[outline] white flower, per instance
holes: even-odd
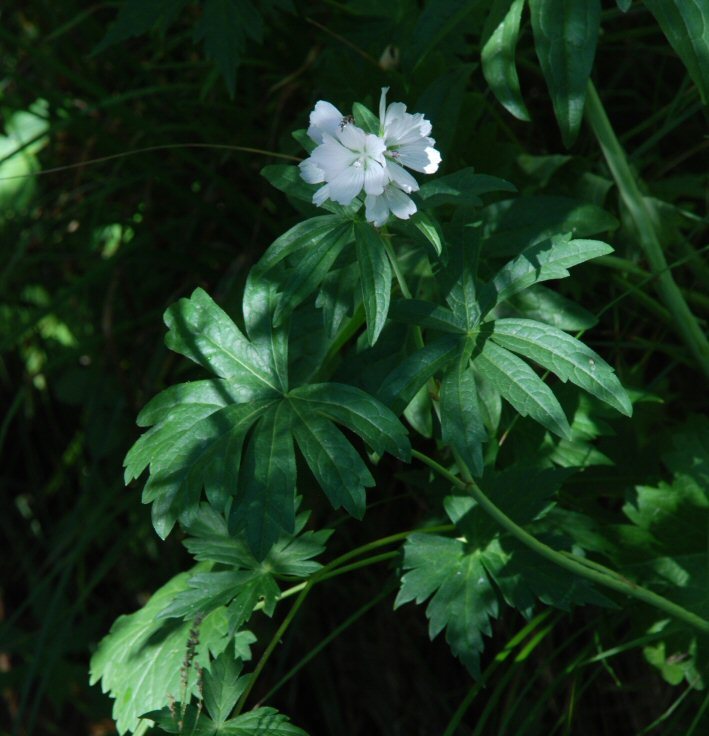
[[[310,118],[309,136],[320,143],[306,160],[299,165],[302,178],[309,183],[325,183],[314,195],[313,202],[318,205],[329,199],[347,206],[363,189],[367,195],[377,195],[382,193],[388,180],[384,160],[385,143],[380,137],[367,133],[349,122],[329,103],[320,101],[316,106]]]
[[[364,190],[366,219],[378,227],[384,225],[391,214],[400,219],[407,219],[416,212],[416,205],[408,195],[419,189],[418,182],[404,167],[428,174],[436,172],[441,161],[440,153],[434,148],[435,140],[430,137],[431,123],[421,114],[408,114],[404,103],[392,103],[386,107],[386,94],[389,88],[383,88],[380,103],[380,124],[379,135],[370,134],[355,125],[351,117],[346,117],[328,101],[318,101],[310,115],[310,123],[307,134],[317,145],[309,157],[299,164],[302,179],[311,184],[324,184],[313,194],[313,203],[319,206],[329,199],[347,206]]]
[[[393,159],[404,166],[423,173],[431,174],[436,172],[441,161],[441,154],[434,148],[435,140],[429,136],[432,128],[431,124],[421,113],[411,114],[406,112],[406,105],[399,102],[392,103],[386,106],[386,94],[389,88],[382,88],[379,113],[380,119],[380,133],[383,137],[387,147],[387,156]]]
[[[416,205],[411,198],[394,184],[390,183],[385,188],[381,195],[367,195],[365,199],[365,214],[367,221],[372,223],[377,227],[383,226],[388,220],[390,213],[401,219],[407,219],[417,211]]]

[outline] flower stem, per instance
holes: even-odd
[[[573,554],[555,550],[539,540],[518,525],[511,519],[488,498],[472,477],[466,464],[457,456],[457,462],[462,478],[457,476],[428,456],[416,450],[412,450],[412,455],[426,464],[455,486],[469,493],[473,498],[495,521],[520,542],[543,557],[579,576],[626,595],[633,597],[654,607],[673,617],[686,623],[705,634],[709,634],[709,622],[690,611],[622,577],[616,572],[596,563],[589,565],[587,561]]]
[[[694,356],[705,375],[709,376],[709,341],[688,306],[669,269],[656,228],[657,214],[651,203],[644,197],[632,172],[625,153],[615,134],[593,83],[589,81],[585,111],[586,118],[597,139],[623,201],[635,226],[639,243],[657,280],[657,290],[672,316],[677,330]]]

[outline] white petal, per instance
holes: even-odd
[[[418,191],[419,185],[412,175],[410,174],[392,158],[387,158],[387,171],[392,181],[395,182],[398,187],[407,193],[414,191]]]
[[[320,188],[314,193],[312,201],[317,206],[321,206],[326,200],[330,198],[330,189],[328,184],[326,184]]]
[[[436,149],[432,147],[426,148],[426,152],[429,158],[429,163],[424,169],[424,173],[431,174],[436,172],[442,160],[441,155]]]
[[[364,189],[367,195],[378,195],[382,193],[389,179],[386,168],[378,163],[372,161],[368,161],[365,167],[364,176]]]
[[[407,219],[417,211],[416,205],[408,195],[393,187],[388,187],[385,193],[387,200],[387,206],[396,217],[400,219]]]
[[[323,142],[323,134],[327,133],[334,136],[340,128],[343,118],[342,113],[329,102],[321,100],[317,102],[309,117],[310,126],[307,133],[310,138],[319,144]]]
[[[387,221],[389,214],[386,197],[383,195],[376,196],[372,195],[367,195],[365,199],[365,216],[367,221],[372,223],[377,227],[383,226]]]
[[[342,205],[349,205],[352,201],[361,191],[364,183],[364,172],[363,167],[350,166],[329,182],[330,192],[330,198]]]
[[[305,181],[310,184],[320,183],[326,180],[322,169],[316,165],[312,158],[307,158],[299,164],[301,178]]]
[[[364,151],[367,156],[377,161],[383,165],[385,162],[384,154],[386,150],[386,144],[383,138],[373,134],[367,134],[365,140]]]
[[[352,124],[349,124],[338,130],[337,137],[341,144],[352,151],[361,153],[365,150],[367,135],[364,130]]]
[[[411,144],[404,145],[397,149],[397,162],[411,169],[425,173],[435,173],[441,160],[440,154],[436,149],[432,147],[433,139],[427,138],[421,138],[418,142]]]
[[[324,172],[324,181],[330,181],[355,162],[358,158],[358,154],[350,150],[341,144],[338,139],[334,138],[328,134],[324,134],[324,139],[322,144],[315,148],[310,157],[314,164]]]
[[[389,87],[382,87],[381,92],[379,108],[379,112],[380,124],[383,128],[385,122],[386,110],[386,97]]]

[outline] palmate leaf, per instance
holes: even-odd
[[[289,722],[288,717],[269,707],[260,707],[231,719],[224,721],[215,721],[203,713],[196,705],[190,704],[185,710],[184,716],[180,711],[174,711],[167,707],[160,710],[147,713],[142,717],[155,721],[161,732],[172,734],[188,734],[192,736],[307,736],[306,732]]]
[[[157,615],[180,592],[186,590],[191,573],[179,574],[154,593],[146,605],[135,613],[119,617],[113,625],[110,632],[100,643],[91,660],[91,685],[101,680],[102,690],[114,697],[113,716],[119,733],[133,732],[138,725],[139,716],[152,709],[162,707],[171,696],[177,699],[181,696],[183,687],[180,675],[194,623],[160,620]],[[227,616],[224,608],[217,608],[197,626],[199,634],[195,658],[203,668],[208,665],[209,653],[215,656],[222,652],[229,642]],[[192,673],[188,681],[187,694],[196,693],[198,688],[197,677]]]
[[[221,568],[200,571],[188,579],[188,589],[179,593],[159,614],[159,618],[181,618],[188,620],[207,615],[216,608],[225,606],[230,636],[248,622],[258,603],[266,615],[271,616],[280,592],[275,576],[286,576],[294,578],[307,578],[322,566],[312,559],[322,553],[331,530],[302,532],[308,515],[300,514],[296,520],[296,535],[283,535],[270,550],[262,562],[254,555],[243,538],[230,534],[224,517],[203,503],[193,523],[187,528],[190,535],[183,543],[195,559]]]
[[[252,271],[246,286],[243,305],[247,337],[201,288],[188,299],[182,299],[165,313],[169,330],[166,341],[171,348],[217,374],[218,378],[173,386],[151,400],[139,417],[139,424],[153,427],[140,438],[126,456],[126,481],[136,478],[150,465],[150,476],[143,493],[144,502],[152,502],[153,525],[161,536],[167,536],[177,519],[188,525],[197,513],[203,487],[211,504],[220,512],[230,503],[232,530],[242,532],[253,553],[262,560],[281,535],[294,533],[296,469],[294,435],[314,475],[336,507],[342,505],[360,518],[364,511],[364,488],[373,484],[369,471],[346,439],[329,422],[343,424],[379,453],[389,452],[403,459],[409,458],[410,448],[404,427],[389,409],[360,389],[342,384],[311,384],[288,390],[288,341],[285,327],[273,327],[272,314],[278,299],[275,285]],[[352,473],[343,475],[334,460],[339,455]]]
[[[481,291],[480,300],[483,314],[489,312],[495,305],[504,301],[513,295],[541,282],[553,279],[566,278],[569,274],[568,269],[589,260],[613,252],[612,247],[602,241],[573,239],[568,236],[557,236],[527,248],[518,256],[502,267],[489,283],[485,284]]]
[[[444,629],[452,651],[476,678],[480,676],[480,655],[484,646],[483,637],[491,634],[491,620],[499,615],[501,598],[528,618],[532,615],[536,600],[567,610],[572,606],[589,603],[606,604],[611,603],[589,584],[540,557],[498,529],[470,497],[448,497],[445,510],[467,540],[424,534],[411,534],[404,547],[404,573],[395,607],[413,600],[420,604],[430,598],[426,611],[429,622],[429,634],[432,639]],[[499,507],[515,516],[518,523],[526,523],[543,511],[564,476],[557,471],[539,471],[533,468],[524,468],[483,481],[490,497]],[[520,509],[515,500],[528,493]]]
[[[570,381],[628,416],[633,412],[629,398],[611,369],[594,351],[555,327],[531,320],[511,318],[481,321],[497,305],[545,280],[567,276],[569,267],[612,250],[606,243],[558,237],[532,246],[501,268],[488,283],[480,282],[476,274],[477,239],[473,236],[453,241],[449,250],[449,264],[439,272],[439,280],[449,308],[420,300],[394,302],[391,311],[393,319],[417,325],[442,335],[431,339],[400,363],[385,379],[378,392],[382,400],[398,412],[403,412],[430,380],[440,376],[439,398],[441,439],[465,458],[476,476],[482,474],[482,445],[487,439],[486,425],[496,431],[496,423],[490,410],[503,398],[522,416],[529,416],[562,439],[571,439],[569,423],[559,402],[552,391],[529,365],[514,354],[522,355],[554,373],[563,381]],[[486,389],[486,402],[477,400],[482,386]]]
[[[569,381],[609,404],[626,416],[632,416],[632,406],[626,393],[609,365],[593,351],[578,340],[555,328],[532,320],[522,319],[498,319],[492,325],[491,339],[499,345],[532,360],[552,372],[563,381]]]

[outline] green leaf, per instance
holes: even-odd
[[[378,117],[364,105],[356,101],[353,105],[352,112],[356,125],[364,130],[365,132],[376,135],[380,135],[380,121]]]
[[[443,242],[440,231],[440,227],[437,222],[426,213],[422,211],[417,211],[410,219],[411,224],[422,234],[431,245],[438,256],[441,256],[443,249]]]
[[[456,335],[445,335],[428,343],[421,349],[410,355],[391,372],[384,381],[378,393],[382,401],[393,408],[394,412],[401,413],[424,384],[439,371],[450,365],[460,353],[465,337]]]
[[[478,195],[500,191],[513,192],[517,189],[510,183],[502,179],[488,175],[476,174],[473,168],[468,167],[448,175],[439,177],[422,185],[419,191],[419,196],[430,206],[437,206],[445,204],[470,205],[479,206],[483,204]]]
[[[290,398],[304,403],[310,412],[314,412],[343,425],[358,435],[378,454],[389,453],[407,463],[410,459],[410,446],[406,430],[393,412],[377,399],[358,388],[344,384],[328,383],[303,386],[290,392]]]
[[[478,400],[478,392],[473,371],[468,365],[468,356],[463,355],[444,375],[440,388],[440,409],[441,435],[443,442],[453,447],[469,464],[475,475],[481,475],[483,471],[483,463],[482,444],[488,440]]]
[[[192,573],[188,572],[178,575],[154,593],[143,608],[132,614],[119,617],[113,625],[110,632],[100,643],[91,660],[91,685],[101,680],[102,690],[114,697],[113,716],[119,733],[133,732],[138,726],[141,714],[164,705],[169,696],[179,699],[182,692],[180,670],[185,660],[193,626],[191,622],[164,621],[157,618],[158,613],[178,594],[187,588],[187,582]],[[223,609],[218,609],[201,622],[195,658],[204,668],[208,663],[208,651],[217,649],[221,650],[227,634],[226,616]],[[187,693],[197,693],[198,681],[194,669],[190,667]]]
[[[229,534],[226,522],[208,506],[203,505],[196,519],[188,528],[190,535],[183,543],[197,561],[210,561],[240,569],[253,571],[266,568],[275,574],[307,578],[323,566],[312,559],[324,551],[326,542],[332,531],[328,530],[300,532],[305,520],[302,514],[296,518],[297,536],[283,535],[270,550],[264,563],[259,562],[253,555],[243,538]]]
[[[390,316],[393,320],[454,334],[465,334],[466,328],[464,321],[456,318],[452,311],[427,301],[412,299],[404,299],[393,302],[390,311]]]
[[[143,503],[153,503],[151,511],[155,530],[163,539],[167,536],[178,518],[188,519],[197,510],[203,486],[214,505],[223,507],[228,497],[234,492],[244,438],[252,425],[273,403],[269,400],[253,400],[246,404],[231,404],[216,410],[211,404],[183,403],[168,414],[137,441],[126,456],[126,482],[137,476],[150,464],[150,476],[143,490]]]
[[[564,144],[569,148],[574,142],[580,129],[588,80],[592,69],[600,26],[600,0],[529,0],[536,52],[551,96],[555,114],[561,130]]]
[[[619,9],[623,12],[627,12],[630,8],[632,4],[632,0],[616,0],[616,3]]]
[[[308,250],[317,245],[325,238],[332,240],[332,235],[344,222],[342,217],[334,215],[322,215],[300,222],[275,240],[257,263],[256,268],[261,272],[266,272],[272,269],[283,260],[300,252],[303,248]]]
[[[529,121],[530,117],[521,95],[515,60],[515,54],[519,33],[521,16],[525,0],[494,0],[483,29],[481,41],[482,49],[481,56],[482,70],[486,80],[499,102],[515,117],[524,121]]]
[[[604,242],[591,240],[572,240],[567,236],[558,236],[549,240],[527,248],[516,258],[506,264],[482,290],[481,298],[482,310],[484,315],[496,304],[503,302],[511,296],[537,283],[553,279],[566,278],[569,274],[568,269],[591,259],[610,253],[613,249]]]
[[[190,704],[185,710],[184,714],[166,707],[161,710],[147,713],[142,717],[156,721],[163,732],[193,736],[308,736],[303,730],[290,723],[286,717],[272,708],[260,707],[224,722],[215,722],[202,713],[197,706]]]
[[[561,330],[570,332],[589,329],[597,324],[598,320],[593,314],[574,301],[567,298],[559,293],[541,285],[536,285],[512,297],[507,301],[507,305],[511,307],[523,317],[547,323]]]
[[[696,86],[705,105],[709,103],[709,5],[703,0],[645,0],[645,4],[653,14],[671,45],[683,62]]]
[[[505,200],[486,206],[483,211],[483,236],[486,254],[497,256],[517,256],[523,249],[549,239],[560,233],[571,232],[576,238],[583,238],[616,229],[619,225],[618,220],[603,209],[593,204],[567,197],[544,195],[537,195]]]
[[[518,412],[523,416],[529,416],[560,437],[570,439],[571,431],[565,415],[558,401],[551,390],[528,365],[514,355],[488,339],[482,348],[482,352],[472,359],[474,365],[512,406]]]
[[[156,26],[166,27],[171,24],[187,4],[188,0],[126,0],[121,5],[116,19],[109,27],[108,31],[100,43],[93,49],[92,56],[115,44],[146,33]]]
[[[275,188],[296,199],[312,204],[314,194],[321,185],[312,185],[307,183],[302,179],[299,167],[292,165],[275,164],[264,167],[260,173]],[[344,206],[327,199],[320,207],[340,216],[352,217],[361,207],[362,201],[356,198],[350,205]],[[314,147],[316,144],[306,136],[307,141]]]
[[[480,305],[478,301],[478,288],[477,275],[480,246],[479,232],[475,230],[469,230],[464,233],[459,233],[457,238],[451,238],[450,242],[448,262],[442,274],[442,287],[446,301],[458,321],[465,325],[467,331],[476,329],[481,317]]]
[[[202,288],[197,288],[189,299],[182,299],[166,310],[164,319],[169,330],[164,341],[170,349],[185,356],[221,377],[234,379],[245,385],[264,390],[281,391],[277,377],[270,372],[268,362],[249,342],[229,317]]]
[[[376,342],[387,318],[390,300],[392,272],[391,266],[382,237],[374,227],[367,223],[357,222],[354,227],[357,256],[360,271],[362,296],[367,323],[367,335],[370,346]]]
[[[261,417],[249,441],[241,471],[237,500],[232,510],[231,523],[235,529],[243,530],[250,547],[258,559],[264,559],[271,547],[283,533],[293,533],[295,526],[295,514],[294,491],[296,479],[296,468],[291,429],[291,411],[286,402],[278,404]]]
[[[528,358],[554,373],[564,382],[569,381],[612,406],[626,416],[632,416],[632,405],[626,393],[612,369],[599,355],[579,341],[554,327],[530,320],[522,319],[500,319],[493,323],[492,339],[501,346]]]
[[[236,73],[247,38],[260,42],[263,36],[263,19],[251,0],[206,0],[200,21],[195,30],[195,40],[203,40],[206,55],[215,62],[225,80],[229,93],[233,98],[236,82]]]
[[[211,663],[209,671],[205,673],[203,697],[206,708],[212,720],[218,723],[222,723],[226,721],[248,683],[248,677],[241,677],[242,663],[238,661],[229,653],[223,653]]]
[[[313,474],[335,509],[342,507],[355,518],[362,519],[366,506],[365,488],[374,486],[375,482],[365,464],[349,442],[332,422],[309,411],[299,413],[298,406],[304,402],[294,401],[293,407],[300,420],[295,426],[295,436],[300,450]]]
[[[491,635],[490,618],[498,616],[498,600],[481,560],[481,554],[477,550],[467,555],[465,545],[462,541],[426,534],[411,534],[404,548],[404,568],[407,572],[402,577],[400,590],[395,602],[395,608],[413,600],[419,604],[432,596],[425,612],[429,620],[429,633],[431,640],[445,628],[447,641],[452,651],[465,665],[474,676],[480,677],[479,657],[483,647],[482,635]]]
[[[274,322],[278,325],[303,301],[319,286],[345,246],[352,242],[354,235],[352,223],[347,222],[326,233],[315,243],[311,244],[307,251],[297,263],[287,271],[282,287],[282,294],[274,315]]]

